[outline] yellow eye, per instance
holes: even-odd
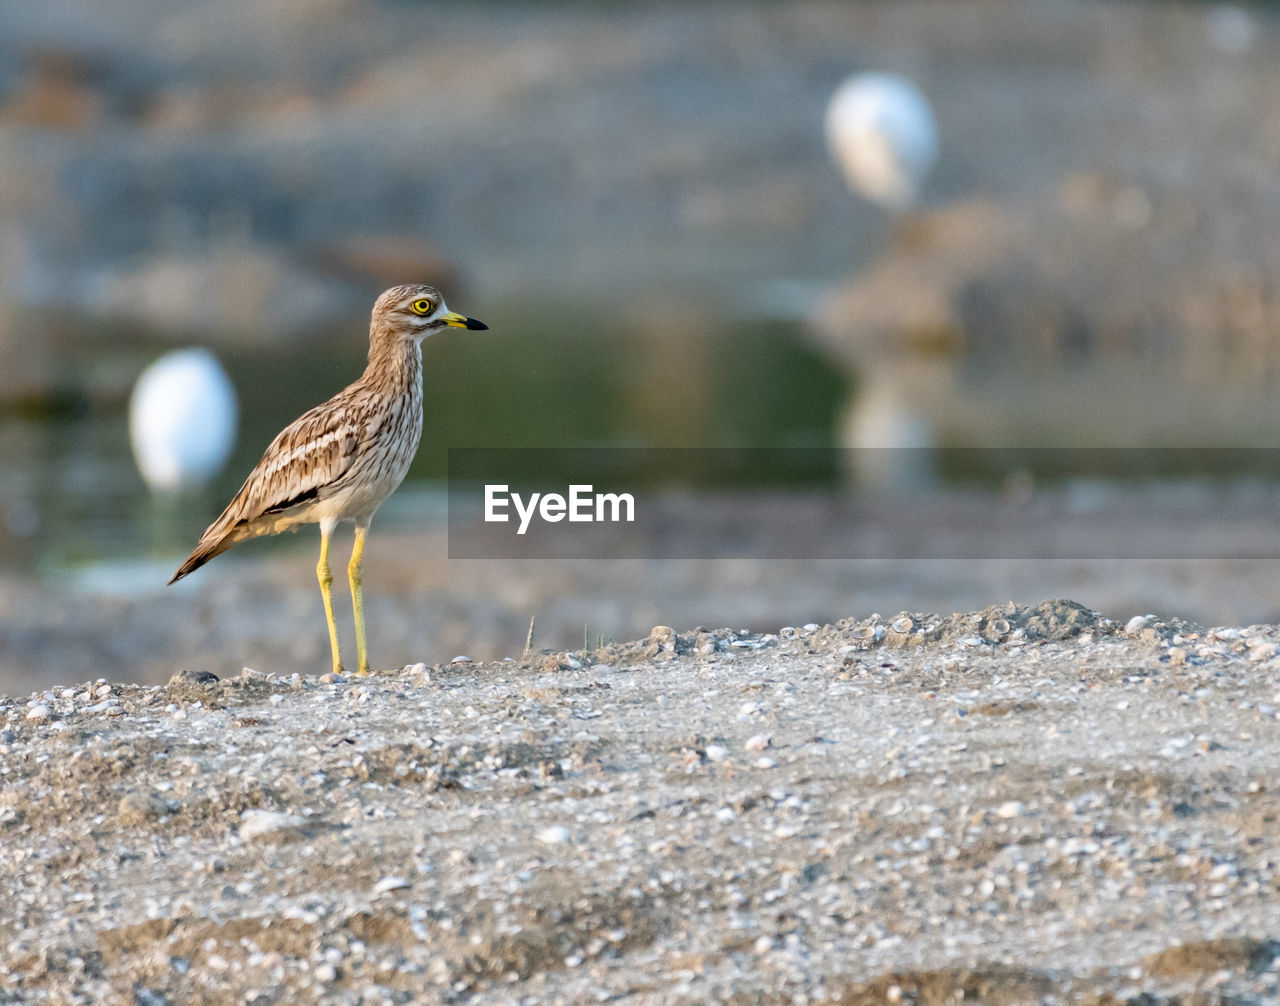
[[[410,306],[413,312],[419,315],[426,315],[430,314],[434,306],[431,300],[426,298],[422,298],[414,301]]]

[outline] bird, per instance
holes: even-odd
[[[130,395],[129,412],[130,440],[137,468],[150,489],[157,494],[173,494],[200,490],[223,469],[234,443],[238,410],[234,386],[216,357],[204,348],[187,348],[166,353],[147,367],[138,378]]]
[[[937,125],[928,101],[912,82],[894,74],[868,73],[851,76],[839,86],[827,106],[824,129],[829,150],[855,192],[891,211],[904,210],[915,202],[920,187],[938,154]]]
[[[422,430],[422,377],[421,344],[426,337],[448,328],[487,330],[486,324],[449,310],[441,294],[429,285],[413,284],[392,287],[378,296],[371,313],[368,364],[360,378],[327,401],[303,414],[277,435],[224,511],[212,522],[168,583],[175,583],[238,542],[317,522],[321,539],[317,573],[329,633],[334,674],[344,673],[331,595],[333,579],[328,560],[331,536],[339,522],[354,521],[355,531],[348,572],[355,621],[358,675],[369,674],[362,592],[364,541],[376,510],[402,481],[418,446]]]

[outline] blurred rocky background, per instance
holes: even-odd
[[[371,299],[389,283],[425,279],[443,286],[453,306],[491,323],[486,337],[428,346],[428,435],[415,477],[440,477],[444,447],[471,444],[831,444],[1270,446],[1280,434],[1280,243],[1280,11],[1270,5],[1049,0],[904,0],[725,4],[435,3],[382,0],[117,0],[113,4],[0,0],[0,576],[11,576],[0,652],[23,624],[29,577],[174,550],[205,525],[277,428],[359,372]],[[240,445],[222,481],[194,501],[158,516],[129,460],[123,403],[138,372],[164,348],[208,345],[225,361],[243,399]],[[940,153],[913,206],[891,213],[852,194],[823,144],[823,113],[838,84],[857,71],[890,71],[914,81],[935,109]],[[9,665],[30,670],[43,658],[33,641]],[[1280,611],[1263,595],[1240,618]],[[998,600],[986,595],[954,601],[958,609]],[[768,590],[749,616],[769,619]]]
[[[459,299],[520,303],[529,312],[589,304],[640,315],[660,334],[687,300],[714,316],[779,312],[817,318],[839,354],[858,362],[919,351],[956,353],[991,366],[1137,356],[1187,376],[1228,376],[1249,386],[1274,379],[1277,364],[1274,211],[1280,196],[1280,31],[1271,8],[1155,3],[943,2],[640,5],[439,3],[333,0],[217,4],[128,0],[107,6],[13,2],[0,5],[0,285],[6,394],[84,380],[90,392],[113,375],[77,369],[64,346],[135,333],[228,346],[269,344],[300,350],[322,333],[362,321],[371,292],[404,275],[435,277]],[[911,77],[936,106],[942,154],[914,214],[893,216],[850,196],[822,146],[821,115],[834,87],[851,71],[889,70]]]

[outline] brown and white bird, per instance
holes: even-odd
[[[333,610],[328,550],[334,527],[343,520],[355,522],[355,538],[348,569],[356,630],[358,673],[369,673],[362,599],[362,559],[365,537],[375,511],[402,481],[419,444],[422,427],[422,378],[421,343],[424,338],[447,327],[484,330],[485,324],[448,310],[440,293],[428,285],[405,285],[388,289],[377,300],[371,312],[369,362],[361,378],[336,395],[288,425],[273,441],[223,513],[206,529],[194,550],[168,582],[174,583],[241,540],[293,529],[308,522],[320,524],[321,550],[317,570],[331,643],[334,672],[343,671]]]

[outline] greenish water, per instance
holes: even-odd
[[[483,333],[448,332],[424,344],[425,393],[423,441],[402,494],[407,506],[389,505],[382,519],[431,521],[443,515],[423,487],[443,490],[450,447],[644,446],[648,447],[831,446],[834,417],[847,390],[844,379],[805,344],[797,327],[775,322],[699,325],[628,324],[594,310],[471,307],[492,329]],[[364,366],[366,345],[361,335],[344,336],[315,345],[268,351],[219,351],[239,393],[241,414],[236,450],[223,473],[205,493],[179,500],[152,499],[133,467],[122,395],[43,415],[20,409],[0,421],[0,566],[46,572],[100,561],[172,553],[189,545],[229,499],[279,428],[355,379]],[[164,348],[130,347],[141,363]]]

